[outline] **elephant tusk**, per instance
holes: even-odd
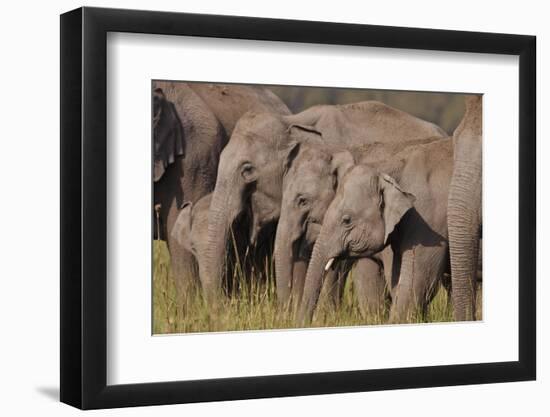
[[[329,270],[333,264],[335,260],[335,258],[330,258],[326,265],[324,269],[325,271],[329,271]]]

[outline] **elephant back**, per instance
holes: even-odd
[[[367,142],[383,142],[388,143],[408,141],[416,141],[420,139],[432,137],[447,137],[448,135],[443,129],[435,124],[419,118],[411,114],[377,101],[365,101],[346,105],[336,106],[336,112],[351,126],[364,126]]]
[[[259,86],[236,85],[228,84],[189,83],[189,87],[206,103],[222,125],[228,137],[230,137],[234,129],[237,122],[243,114],[249,111],[277,113],[283,115],[291,114],[289,108],[272,92],[266,88]]]
[[[341,143],[347,146],[354,146],[367,143],[390,143],[414,141],[424,138],[435,137],[446,137],[447,135],[439,126],[387,105],[376,101],[366,101],[342,105],[325,105],[315,106],[289,118],[293,124],[305,126],[310,130],[319,132],[325,141],[331,143]]]

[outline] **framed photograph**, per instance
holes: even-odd
[[[82,8],[61,15],[61,401],[85,409],[259,398],[533,380],[536,376],[536,249],[535,37],[530,36],[240,17],[109,9]]]

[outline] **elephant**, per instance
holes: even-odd
[[[297,318],[298,325],[304,326],[311,322],[321,288],[324,272],[332,269],[340,260],[348,258],[379,258],[383,264],[387,283],[391,293],[392,303],[389,322],[398,323],[409,318],[420,309],[424,313],[440,282],[448,263],[447,201],[453,166],[452,138],[445,138],[426,144],[407,147],[389,160],[376,164],[348,164],[342,168],[336,195],[325,213],[319,235],[315,243],[307,271],[303,295]],[[393,253],[390,258],[382,256],[389,250]]]
[[[195,203],[188,201],[183,204],[171,232],[172,237],[179,245],[192,254],[198,267],[198,273],[201,277],[201,270],[204,269],[204,254],[207,247],[208,214],[212,196],[212,192],[199,200]],[[236,253],[230,253],[229,259],[230,261],[227,266],[225,287],[229,293],[238,290],[241,282],[237,282],[237,279],[249,279],[249,273],[254,267],[256,272],[255,277],[262,276],[263,272],[261,269],[262,263],[266,255],[265,251],[259,250],[254,250],[247,253],[246,239],[249,235],[249,230],[241,230],[238,226],[234,232],[236,233],[235,241],[243,243],[238,247],[234,248]],[[244,225],[248,223],[253,224],[255,220],[245,217]],[[237,260],[239,270],[235,269]]]
[[[319,232],[324,214],[332,201],[336,190],[338,174],[344,167],[358,163],[368,163],[386,160],[411,145],[429,143],[442,137],[440,136],[418,139],[411,139],[419,135],[409,131],[400,142],[387,143],[373,142],[350,148],[348,153],[342,146],[327,145],[321,140],[313,140],[297,143],[285,163],[286,168],[283,178],[283,189],[280,215],[275,242],[275,262],[277,279],[281,287],[289,288],[294,306],[301,300],[306,267],[296,268],[296,263],[307,263],[311,255],[311,251]],[[377,310],[383,300],[384,284],[382,275],[378,271],[374,276],[380,276],[382,281],[378,283],[369,282],[356,284],[367,291],[360,296],[360,305],[363,313]],[[328,300],[333,304],[338,304],[338,299],[343,283],[338,284],[338,277],[347,274],[345,269],[341,271],[333,270],[327,273],[323,292],[329,296]],[[370,267],[371,260],[359,261],[354,277],[360,277],[364,275],[361,271],[378,269],[378,263],[374,262]],[[303,274],[292,274],[295,268]]]
[[[171,232],[182,206],[186,201],[194,203],[214,189],[220,155],[238,120],[243,114],[251,110],[266,111],[283,114],[291,114],[285,104],[269,90],[261,87],[251,86],[155,81],[153,85],[153,168],[155,220],[154,237],[167,241],[171,260],[172,270],[180,303],[184,301],[187,294],[196,284],[192,255],[173,236]]]
[[[201,261],[200,255],[205,249],[205,238],[208,227],[208,212],[211,200],[212,194],[210,193],[200,199],[195,203],[188,201],[183,204],[171,232],[172,237],[179,245],[192,254],[197,262],[200,275]]]
[[[451,264],[452,298],[454,319],[458,321],[475,320],[476,314],[476,279],[478,264],[482,223],[481,189],[482,185],[482,95],[472,95],[465,98],[466,111],[462,121],[453,133],[454,151],[454,167],[448,201],[448,226]]]
[[[254,236],[258,236],[261,229],[278,221],[282,196],[284,162],[293,151],[295,144],[313,137],[320,137],[325,143],[339,143],[348,146],[357,145],[367,142],[394,142],[402,140],[403,135],[413,132],[420,137],[447,135],[437,126],[373,100],[345,105],[325,105],[315,106],[295,115],[285,116],[271,113],[249,112],[239,120],[229,142],[221,154],[217,180],[212,199],[209,216],[208,240],[204,275],[201,279],[207,286],[206,297],[213,303],[220,299],[223,264],[229,235],[235,221],[254,206],[253,216],[256,220],[251,238],[252,244]],[[285,303],[288,292],[287,285],[281,286],[277,281],[277,293],[281,303]]]

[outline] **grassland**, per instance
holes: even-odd
[[[242,285],[241,290],[228,299],[215,311],[208,310],[199,294],[192,294],[183,301],[178,302],[175,288],[170,269],[169,254],[164,241],[154,241],[153,254],[154,269],[153,278],[153,330],[154,334],[247,330],[281,329],[296,327],[291,317],[277,314],[275,288],[273,278],[258,284],[258,280],[251,280],[251,285]],[[354,294],[352,280],[348,280],[340,308],[336,310],[327,308],[318,309],[311,327],[332,327],[382,324],[387,322],[388,312],[387,305],[382,313],[363,318],[360,313]],[[426,317],[416,316],[410,319],[411,323],[452,321],[452,309],[445,290],[440,289],[431,304]],[[273,277],[273,265],[267,261],[264,272],[268,276]],[[481,312],[481,291],[479,291],[478,304],[479,320]]]

